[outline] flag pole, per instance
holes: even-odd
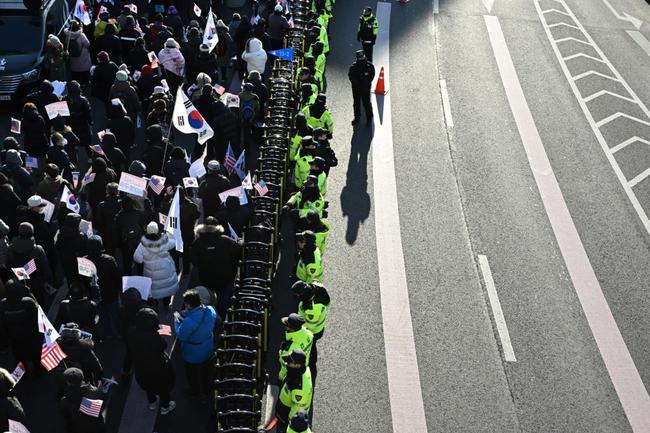
[[[173,127],[173,122],[170,120],[169,128],[167,136],[165,142],[164,152],[162,161],[162,165],[160,171],[160,175],[163,176],[164,174],[164,167],[166,160],[166,156],[170,138]]]

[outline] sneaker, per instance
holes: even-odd
[[[155,401],[151,403],[149,403],[148,408],[149,406],[149,410],[156,410],[157,406],[157,402]]]
[[[170,401],[168,406],[166,407],[162,407],[160,410],[160,414],[162,415],[166,415],[175,409],[176,405],[175,401]]]

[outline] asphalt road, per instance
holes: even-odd
[[[580,298],[557,239],[564,234],[553,229],[523,142],[486,27],[485,15],[497,16],[521,88],[572,220],[644,388],[650,387],[650,302],[647,291],[650,274],[650,254],[646,212],[650,212],[650,180],[645,172],[650,166],[650,115],[645,107],[650,99],[650,55],[639,36],[650,40],[650,6],[642,0],[607,2],[603,0],[457,0],[393,2],[390,17],[390,107],[379,102],[381,113],[391,112],[399,227],[376,227],[376,204],[375,177],[373,156],[373,128],[351,127],[352,103],[346,72],[359,46],[355,37],[361,3],[337,1],[327,68],[328,102],[336,124],[333,145],[340,163],[328,177],[329,219],[332,229],[324,259],[326,284],[333,298],[328,328],[319,345],[319,370],[315,401],[314,432],[393,433],[392,406],[397,398],[414,399],[407,382],[397,391],[389,386],[386,346],[396,343],[385,336],[378,254],[377,232],[397,232],[401,239],[409,302],[412,324],[427,432],[650,432],[632,427],[602,354],[584,310],[592,304]],[[516,361],[505,361],[504,349],[477,257],[487,256]],[[292,267],[283,256],[274,295],[275,320],[293,307],[284,283]],[[173,431],[198,416],[194,407],[177,412],[174,423],[157,423],[161,431]],[[8,116],[1,116],[0,131],[8,129]],[[448,94],[449,112],[442,106]],[[269,346],[278,345],[277,334]]]

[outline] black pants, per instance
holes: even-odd
[[[370,88],[359,89],[353,86],[352,91],[353,95],[353,99],[354,119],[360,119],[360,105],[363,104],[367,120],[372,119],[373,115],[371,103],[370,98]]]
[[[373,51],[374,43],[370,42],[363,42],[362,40],[362,47],[368,61],[372,63],[373,57]]]
[[[185,362],[185,369],[189,387],[189,392],[192,394],[198,394],[207,395],[211,392],[212,376],[212,364],[211,359],[203,363],[197,364]]]

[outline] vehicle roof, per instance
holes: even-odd
[[[27,11],[27,8],[22,0],[0,0],[0,11]],[[40,9],[44,9],[48,4],[52,3],[57,0],[44,0]]]

